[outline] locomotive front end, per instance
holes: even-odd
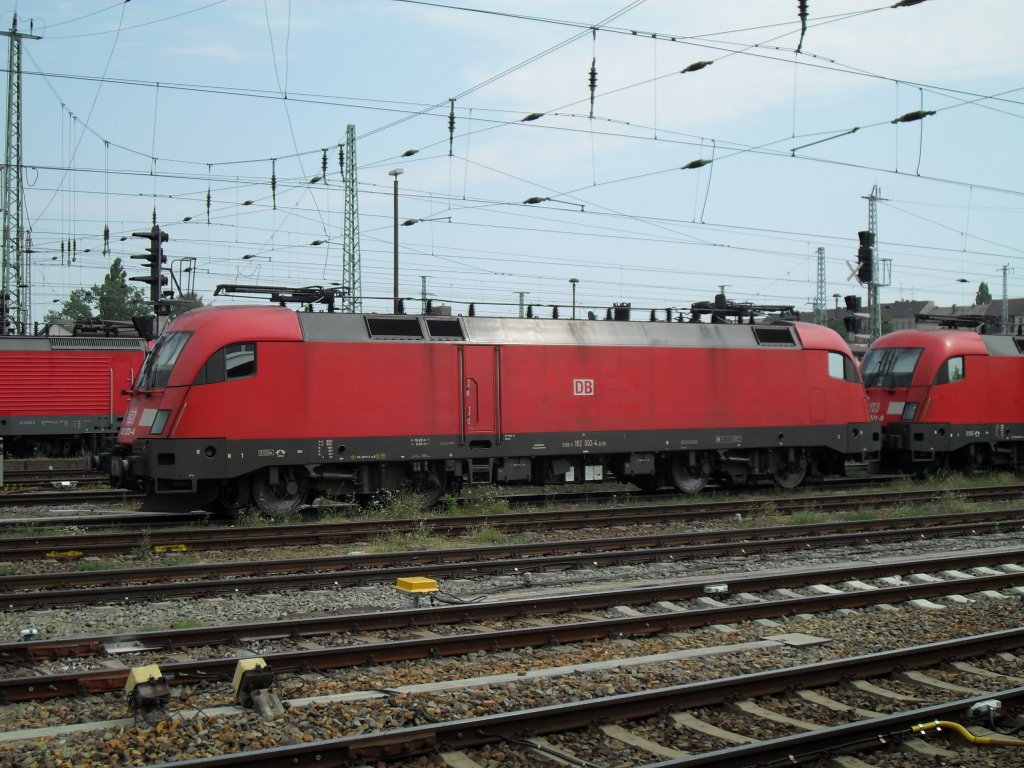
[[[972,331],[958,330],[914,330],[896,332],[880,338],[868,350],[862,364],[862,373],[870,402],[873,419],[881,423],[883,430],[882,468],[888,471],[918,472],[937,467],[964,468],[984,464],[983,454],[989,454],[1001,439],[1002,426],[995,422],[1008,415],[995,394],[1009,384],[1011,377],[995,372],[1000,361],[1019,359],[1019,352],[1007,341],[1001,346],[1007,346],[1013,354],[995,356],[987,347],[997,343]]]
[[[282,450],[276,442],[266,449],[263,443],[253,447],[249,440],[260,441],[265,432],[282,435],[293,411],[275,411],[282,416],[265,418],[273,401],[290,398],[286,391],[298,364],[284,352],[302,338],[293,312],[284,308],[199,308],[177,318],[158,339],[132,390],[132,397],[120,431],[110,471],[112,485],[145,492],[144,508],[151,511],[179,511],[231,507],[249,493],[243,477],[258,467],[274,461]],[[257,349],[271,358],[279,351],[285,358],[266,367],[280,372],[277,378],[257,369]]]
[[[173,418],[180,413],[185,392],[179,388],[169,388],[168,383],[175,363],[191,335],[191,331],[169,331],[162,335],[147,358],[131,391],[131,399],[119,432],[110,465],[110,478],[112,486],[140,490],[145,490],[147,473],[144,451],[135,450],[144,445],[147,440],[169,434]]]

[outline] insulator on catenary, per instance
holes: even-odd
[[[798,0],[798,14],[801,21],[801,32],[799,42],[795,52],[801,53],[802,46],[807,29],[808,7],[808,0]]]
[[[276,159],[272,159],[271,189],[272,193],[272,206],[275,211],[276,209],[276,188],[277,184],[276,173]]]
[[[450,99],[450,111],[448,120],[449,138],[449,156],[453,156],[453,143],[455,127],[455,116],[454,109],[455,99]]]
[[[590,70],[589,77],[590,101],[590,118],[593,118],[595,96],[596,92],[597,82],[596,57],[592,61],[592,66]]]
[[[321,164],[322,170],[322,178],[324,183],[327,184],[327,165],[328,167],[327,149],[322,149],[322,160]]]

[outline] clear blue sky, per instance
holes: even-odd
[[[344,203],[337,156],[349,123],[356,125],[363,294],[388,297],[392,279],[392,168],[399,167],[399,219],[435,219],[400,228],[401,295],[419,297],[424,275],[428,294],[463,312],[475,300],[481,313],[515,313],[520,290],[535,304],[568,304],[573,276],[579,305],[599,311],[619,300],[644,308],[684,307],[713,297],[722,283],[734,300],[793,304],[806,311],[816,292],[816,248],[825,247],[829,296],[863,291],[847,278],[874,184],[879,186],[879,256],[891,260],[891,286],[882,289],[882,301],[930,298],[942,304],[970,304],[982,280],[1000,297],[1003,265],[1010,265],[1009,294],[1024,295],[1024,153],[1020,148],[1024,125],[1024,6],[1017,0],[930,0],[905,9],[866,0],[812,0],[801,50],[797,0],[576,0],[560,2],[469,0],[459,7],[392,0],[73,0],[21,0],[0,21],[43,36],[23,43],[23,114],[26,212],[33,239],[33,318],[38,320],[74,287],[100,282],[115,255],[139,275],[142,240],[119,238],[150,227],[153,213],[169,234],[168,259],[196,258],[197,289],[207,303],[238,302],[212,296],[217,283],[324,284],[341,280],[341,231]],[[937,112],[917,123],[890,122],[920,108]],[[327,184],[311,184],[327,149]],[[598,74],[592,113],[588,81],[592,62]],[[390,302],[367,297],[365,309],[385,312]],[[104,224],[111,230],[109,257],[102,254]],[[696,159],[714,159],[701,169],[681,170]],[[455,98],[455,135],[449,134],[449,107]],[[698,71],[681,72],[699,60],[714,63]],[[522,205],[533,196],[556,198],[537,205]],[[60,248],[74,240],[75,262]]]

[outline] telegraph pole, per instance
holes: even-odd
[[[9,37],[7,108],[5,155],[0,203],[2,210],[2,262],[0,266],[0,305],[3,309],[0,319],[0,334],[25,333],[30,326],[31,310],[30,259],[24,244],[22,185],[22,96],[21,39],[42,39],[32,33],[32,21],[29,34],[17,32],[17,15],[14,15],[10,32],[0,32],[0,35]]]

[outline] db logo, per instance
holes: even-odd
[[[595,394],[594,381],[593,379],[573,379],[573,392],[574,396],[592,396]]]

